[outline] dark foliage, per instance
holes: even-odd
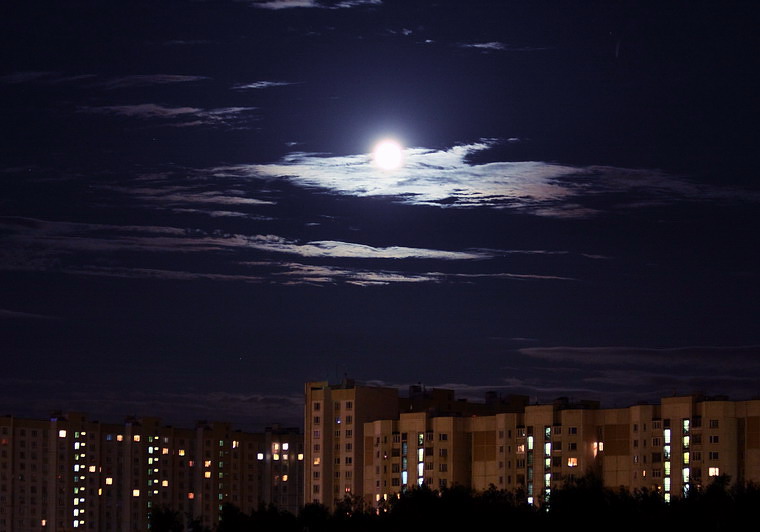
[[[666,503],[659,492],[646,490],[629,491],[604,487],[597,477],[590,474],[551,491],[550,498],[539,507],[528,505],[524,493],[499,490],[493,487],[479,493],[459,486],[436,491],[423,487],[412,489],[377,506],[370,505],[360,497],[348,496],[332,511],[320,504],[306,504],[297,516],[270,506],[262,506],[249,514],[232,505],[224,505],[216,532],[416,532],[420,530],[459,531],[490,529],[498,522],[503,529],[530,527],[540,529],[563,529],[571,525],[580,525],[585,532],[647,530],[651,532],[679,529],[709,532],[734,531],[754,517],[753,511],[760,506],[760,487],[753,484],[730,485],[728,478],[720,477],[702,489],[693,488],[688,495]],[[181,531],[181,518],[167,509],[152,513],[152,530]]]

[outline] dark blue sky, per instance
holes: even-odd
[[[272,422],[299,423],[303,381],[349,377],[396,386],[418,383],[456,388],[461,396],[479,398],[487,390],[526,394],[543,402],[564,395],[615,406],[694,390],[740,398],[756,395],[760,381],[758,176],[758,5],[753,2],[604,2],[349,0],[8,2],[0,6],[0,118],[0,345],[2,360],[0,411],[40,417],[54,409],[80,409],[100,419],[153,414],[177,425],[211,417],[253,429]],[[403,168],[378,170],[370,156],[374,142],[390,136],[405,145]]]

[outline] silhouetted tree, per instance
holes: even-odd
[[[182,532],[184,528],[180,513],[169,508],[166,507],[152,508],[149,514],[149,522],[151,531],[160,532]]]

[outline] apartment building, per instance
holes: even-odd
[[[420,451],[430,447],[424,436],[434,430],[436,437],[447,439],[438,452],[452,453],[445,463],[436,463],[436,467],[445,468],[447,475],[424,477],[454,483],[466,483],[470,465],[468,455],[449,445],[460,441],[462,450],[468,450],[467,433],[463,424],[469,416],[492,414],[501,411],[521,411],[528,401],[523,395],[500,398],[490,393],[484,403],[473,403],[456,399],[453,390],[427,389],[420,385],[411,386],[408,394],[403,396],[394,388],[362,385],[348,379],[338,384],[330,384],[325,381],[305,383],[304,441],[305,457],[305,503],[313,502],[332,507],[347,495],[367,496],[377,491],[367,489],[367,483],[384,485],[388,490],[376,493],[386,495],[419,481]],[[377,463],[378,452],[399,453],[393,466]],[[424,445],[419,443],[419,434],[423,434]],[[457,473],[456,477],[448,476],[449,472]]]
[[[48,420],[21,419],[10,416],[0,417],[0,531],[146,530],[150,512],[157,508],[169,508],[200,520],[205,526],[212,527],[218,522],[221,507],[229,502],[249,513],[261,504],[273,503],[286,510],[297,512],[303,500],[303,441],[300,430],[271,427],[261,433],[250,433],[233,430],[228,423],[198,423],[195,428],[178,428],[164,425],[156,418],[131,418],[119,425],[88,420],[82,413],[55,414]]]
[[[563,397],[550,404],[528,404],[524,397],[497,398],[490,393],[483,404],[457,400],[451,390],[410,390],[409,397],[401,397],[397,389],[365,387],[348,381],[332,386],[324,382],[306,384],[305,481],[306,500],[332,505],[348,493],[365,497],[368,502],[376,503],[416,486],[425,485],[435,489],[458,485],[484,490],[490,488],[524,491],[530,503],[541,504],[550,499],[552,490],[589,472],[597,473],[607,487],[655,490],[668,500],[685,495],[691,489],[708,484],[715,477],[726,475],[734,482],[760,481],[760,400],[732,401],[726,398],[691,395],[662,398],[659,403],[607,409],[592,401],[573,402]],[[354,412],[363,411],[363,415],[354,419],[349,443],[345,438],[345,418],[335,414],[339,408],[346,412],[347,405],[340,401],[349,401]]]

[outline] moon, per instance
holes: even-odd
[[[372,155],[375,165],[384,170],[391,170],[399,168],[403,165],[403,148],[400,143],[392,139],[386,139],[377,143],[373,149]]]

